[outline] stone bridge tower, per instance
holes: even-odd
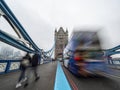
[[[60,58],[62,58],[62,55],[60,54],[62,54],[64,49],[68,42],[68,32],[67,28],[65,32],[64,30],[61,26],[58,31],[56,29],[55,32],[54,38],[55,40],[55,53],[54,57],[55,59]]]

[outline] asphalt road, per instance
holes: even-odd
[[[120,90],[120,78],[110,77],[111,76],[97,77],[86,77],[88,78],[82,77],[77,77],[74,75],[70,73],[72,72],[68,71],[64,66],[63,68],[65,73],[67,77],[67,78],[71,79],[69,81],[71,85],[71,86],[73,89],[74,90]]]

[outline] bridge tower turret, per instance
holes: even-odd
[[[54,37],[55,41],[55,53],[54,57],[55,59],[60,58],[62,58],[62,55],[60,54],[62,54],[64,49],[68,42],[68,32],[67,28],[65,32],[63,28],[64,27],[60,27],[58,31],[57,30],[56,28],[55,31],[55,37],[54,35],[55,39]]]

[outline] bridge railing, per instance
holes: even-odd
[[[20,69],[20,61],[22,60],[0,60],[0,74],[3,74],[11,72],[16,71]],[[51,60],[43,60],[42,62],[42,59],[39,63],[39,64],[43,64],[51,62]]]
[[[110,59],[108,62],[109,67],[116,69],[120,69],[120,60],[116,60]]]
[[[20,65],[20,60],[0,60],[0,74],[2,74],[14,71],[18,70]]]

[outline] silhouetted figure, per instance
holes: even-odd
[[[22,82],[26,81],[27,79],[27,77],[25,75],[26,70],[29,66],[31,62],[31,58],[29,54],[27,53],[22,59],[20,63],[20,68],[21,72],[17,85],[16,83],[16,88],[20,87],[21,85],[22,87]]]
[[[36,54],[33,55],[31,62],[32,68],[34,72],[35,77],[35,81],[36,81],[40,78],[38,72],[37,73],[38,64],[40,63],[41,59],[41,55],[36,53]]]
[[[35,81],[37,81],[40,77],[37,71],[38,65],[41,59],[41,55],[36,53],[37,54],[34,54],[30,62],[31,64],[31,68],[33,71],[35,77]],[[29,80],[27,80],[24,86],[25,88],[27,86],[29,82],[27,81]]]

